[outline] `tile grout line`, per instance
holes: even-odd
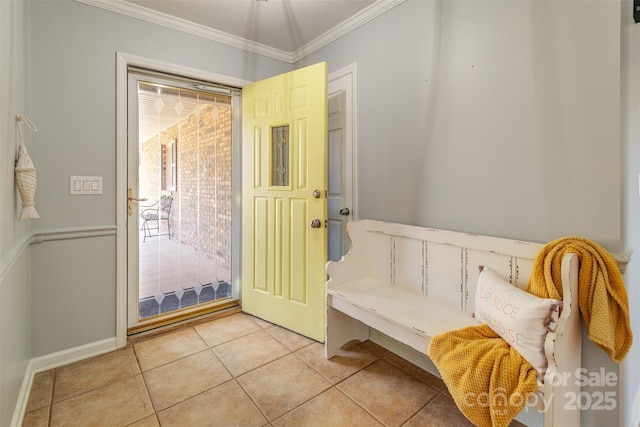
[[[412,419],[421,411],[425,408],[437,398],[441,393],[441,391],[439,391],[422,406],[416,411],[407,418],[402,424],[403,425],[410,421]]]
[[[267,331],[268,327],[261,329],[282,345],[288,352],[288,353],[267,362],[250,370],[236,376],[231,374],[233,378],[253,404],[257,408],[267,421],[265,425],[269,425],[288,414],[292,411],[308,402],[321,394],[334,387],[333,383],[297,354],[297,351],[314,344],[312,342],[296,350],[293,350],[280,340]],[[294,355],[314,371],[320,375],[329,385],[328,387],[317,394],[311,397],[283,414],[272,420],[267,415],[260,407],[247,390],[243,387],[238,378],[263,367],[289,356]],[[225,363],[221,360],[223,364]]]
[[[159,413],[169,410],[169,409],[184,403],[188,401],[201,395],[211,391],[216,388],[234,381],[237,383],[236,378],[233,377],[217,385],[197,393],[196,394],[185,399],[181,401],[174,403],[171,405],[156,412],[154,405],[154,413],[157,418]],[[146,388],[146,382],[145,385]]]
[[[57,368],[54,368],[52,375],[52,382],[50,394],[49,410],[47,426],[51,426],[52,422],[53,410],[53,402],[54,390],[56,382],[57,372]]]
[[[387,427],[387,424],[385,423],[374,414],[370,411],[364,407],[345,392],[336,386],[335,387],[338,392],[339,392],[348,399],[356,405],[363,410],[382,425]]]
[[[158,366],[143,372],[139,362],[138,355],[134,348],[134,352],[146,388],[148,393],[146,381],[143,374],[182,359],[210,350],[213,355],[221,364],[231,377],[230,379],[179,402],[177,402],[169,407],[164,408],[160,411],[156,411],[153,401],[150,399],[154,409],[154,413],[157,417],[158,413],[184,402],[229,382],[234,381],[243,391],[254,405],[257,408],[267,421],[267,425],[276,420],[270,420],[254,400],[237,379],[241,376],[295,353],[297,350],[293,350],[271,333],[266,330],[274,325],[263,327],[257,324],[254,320],[250,318],[260,329],[237,337],[233,339],[218,344],[214,346],[210,346],[202,335],[193,327],[191,327],[199,338],[203,340],[207,348],[203,350],[177,359]],[[235,375],[230,371],[228,366],[224,362],[215,352],[215,348],[220,346],[262,331],[264,331],[286,349],[288,353],[254,368],[239,375]],[[299,348],[299,350],[313,344],[312,342]],[[331,382],[327,380],[330,385],[327,389],[323,390],[323,392],[329,389],[333,386]],[[301,405],[318,396],[317,395],[300,404]],[[299,355],[295,355],[302,360]],[[310,366],[307,362],[303,360],[306,364]]]
[[[375,359],[363,366],[339,381],[335,383],[321,372],[314,366],[310,363],[306,361],[303,357],[298,354],[298,350],[295,353],[299,358],[310,366],[314,370],[329,382],[334,387],[343,382],[357,373],[374,363],[382,357],[373,352],[371,352],[375,358]],[[307,347],[302,347],[305,348]]]
[[[311,397],[305,401],[292,408],[283,414],[274,419],[275,420],[270,421],[270,423],[275,422],[289,414],[297,409],[302,406],[308,403],[312,400],[316,398],[330,390],[336,388],[331,382],[329,382],[330,386],[327,388],[321,391],[317,394]]]
[[[203,337],[198,332],[195,327],[191,326],[185,328],[170,332],[163,336],[165,336],[177,332],[192,329],[198,338],[205,344],[206,348],[184,356],[147,370],[148,371],[142,371],[142,367],[139,365],[142,376],[142,378],[154,411],[154,415],[159,426],[160,425],[159,414],[160,413],[209,391],[228,382],[235,380],[235,378],[220,358],[216,354]],[[231,378],[215,386],[200,392],[181,401],[175,403],[167,407],[160,410],[157,410],[149,392],[146,379],[145,378],[144,373],[150,372],[156,369],[166,366],[170,364],[207,351],[212,353],[211,354],[216,358],[231,377]],[[164,335],[160,335],[160,336],[152,338],[153,339],[160,337]],[[137,351],[136,353],[136,359],[137,357]]]
[[[146,381],[142,372],[140,372],[140,376],[146,392],[147,393],[147,397],[150,403],[153,410],[153,414],[151,415],[155,416],[156,420],[160,426],[159,421],[157,414],[157,411],[154,403],[151,397]],[[129,424],[130,425],[136,423],[149,417],[151,416],[146,416]],[[141,371],[141,367],[139,366],[140,371]]]
[[[366,408],[363,406],[352,397],[340,388],[338,386],[345,381],[378,361],[382,360],[417,380],[436,392],[433,397],[428,400],[405,420],[400,425],[402,426],[408,422],[441,394],[443,394],[442,390],[437,389],[403,367],[387,359],[387,355],[392,354],[388,349],[383,355],[381,355],[362,346],[367,350],[373,354],[377,358],[360,368],[334,385],[337,390],[383,425],[387,427],[387,424]]]
[[[50,402],[48,406],[48,426],[52,426],[53,405],[126,380],[140,375],[153,413],[131,423],[132,424],[153,416],[160,426],[159,413],[203,394],[223,385],[234,381],[267,422],[265,426],[270,425],[306,404],[333,389],[383,425],[387,425],[361,405],[339,387],[340,384],[373,364],[382,360],[417,380],[436,392],[436,393],[400,424],[404,425],[437,399],[441,395],[449,397],[445,392],[447,388],[441,389],[429,383],[409,368],[413,364],[407,365],[397,364],[386,358],[390,354],[394,354],[383,347],[376,351],[363,343],[357,344],[374,356],[373,360],[357,368],[354,372],[334,383],[329,377],[325,375],[309,361],[303,358],[299,352],[317,343],[314,339],[298,348],[295,344],[290,346],[285,343],[287,336],[280,338],[268,329],[278,325],[269,324],[265,328],[251,315],[242,313],[243,317],[249,319],[258,329],[236,337],[227,341],[210,346],[204,337],[196,330],[195,326],[190,326],[159,335],[139,343],[132,344],[130,348],[138,369],[136,373],[108,382],[97,387],[68,397],[57,402],[53,402],[56,391],[59,386],[59,368],[54,368],[52,375],[52,384],[49,392],[50,396]],[[240,377],[291,355],[295,353],[296,358],[326,381],[327,387],[316,393],[272,420],[270,420],[254,399],[238,380]],[[149,390],[144,374],[195,355],[201,354],[208,349],[231,377],[231,378],[185,399],[157,412]],[[263,331],[285,349],[286,353],[238,375],[234,375],[215,351],[215,348],[254,334]],[[136,346],[144,342],[170,335],[174,333],[190,330],[203,342],[205,348],[154,367],[143,372]],[[293,335],[297,333],[282,328]]]
[[[290,413],[301,406],[309,402],[332,388],[335,388],[335,384],[334,384],[327,378],[323,375],[308,362],[301,357],[296,351],[292,351],[291,355],[293,354],[306,365],[321,376],[329,385],[329,387],[323,390],[301,403],[275,419],[272,422],[276,421],[281,418]],[[305,346],[299,349],[300,350],[309,346]]]
[[[146,392],[150,403],[153,410],[153,414],[155,415],[157,420],[157,411],[154,403],[148,388],[145,377],[144,378],[144,373],[142,370],[138,356],[134,349],[132,348],[133,351],[136,358],[136,362],[138,363],[138,370],[139,368],[141,378]],[[135,422],[140,421],[139,419]]]
[[[138,356],[138,353],[135,349],[135,345],[139,344],[141,343],[137,343],[132,346],[141,374],[143,374],[150,371],[167,365],[205,351],[207,350],[213,350],[204,339],[194,330],[194,331],[203,342],[205,344],[206,348],[177,358],[170,361],[148,369],[145,371],[142,370],[142,366],[140,364],[140,360]],[[193,329],[193,327],[188,327],[180,330],[168,332],[166,335],[161,335],[150,339],[143,342],[148,342],[154,339],[160,338],[164,336],[167,336],[173,333],[183,332],[189,329]]]
[[[222,359],[215,353],[214,346],[209,348],[231,374],[234,379],[247,374],[265,366],[271,363],[281,359],[291,354],[296,353],[288,347],[283,343],[273,336],[266,331],[268,335],[269,335],[285,348],[289,353],[283,355],[275,358],[264,363],[240,374],[234,375],[226,365]],[[222,345],[227,344],[241,338],[244,338],[254,333],[258,333],[262,331],[255,331],[248,334],[215,346],[218,347]]]
[[[237,379],[235,376],[233,379],[238,385],[241,389],[244,394],[248,397],[251,402],[258,410],[267,422],[264,426],[271,425],[272,422],[266,414],[260,407],[257,403],[249,393]]]
[[[293,411],[309,402],[324,393],[332,389],[334,389],[368,413],[375,419],[385,425],[381,421],[349,396],[337,387],[338,385],[370,365],[382,357],[373,352],[371,352],[376,358],[371,362],[363,366],[338,382],[334,384],[329,378],[324,375],[309,362],[297,353],[297,351],[307,347],[305,346],[293,352],[300,360],[317,373],[330,384],[330,386],[288,411],[272,421],[270,422],[275,422]]]

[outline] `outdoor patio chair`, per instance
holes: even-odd
[[[143,242],[146,242],[146,237],[155,237],[164,235],[168,235],[171,239],[170,222],[170,216],[173,198],[168,195],[162,195],[160,201],[143,210],[140,215],[143,221],[142,227],[144,234]],[[167,227],[167,233],[161,234],[160,231],[160,224],[162,221],[166,221]],[[151,234],[151,230],[157,230],[157,234]]]

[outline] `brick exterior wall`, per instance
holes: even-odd
[[[227,105],[217,105],[205,104],[199,115],[191,114],[178,123],[145,142],[141,146],[139,172],[139,195],[152,201],[159,200],[161,194],[171,194],[173,199],[170,221],[172,238],[192,248],[201,255],[216,262],[219,280],[230,282],[231,278],[231,201],[232,197],[231,178],[231,107]],[[166,191],[161,189],[162,179],[162,146],[175,139],[177,146],[177,191]],[[160,233],[167,233],[166,228],[162,228]]]

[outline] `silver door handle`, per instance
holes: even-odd
[[[350,215],[350,211],[349,208],[341,208],[339,212],[340,215],[346,216]]]

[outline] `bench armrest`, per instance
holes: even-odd
[[[347,226],[347,235],[350,241],[350,251],[338,261],[329,261],[326,265],[326,271],[329,277],[327,284],[328,288],[363,277],[367,277],[368,265],[368,255],[366,245],[366,221],[350,222]]]

